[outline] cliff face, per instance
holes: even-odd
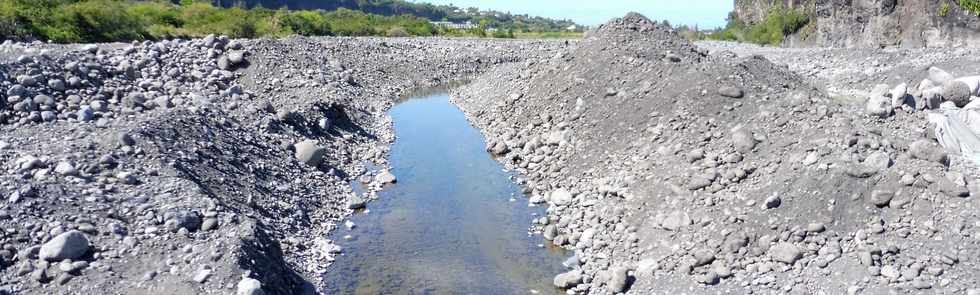
[[[787,43],[791,46],[869,47],[891,46],[922,47],[980,46],[980,18],[968,11],[962,9],[952,0],[735,0],[735,14],[745,22],[754,23],[764,19],[768,11],[775,5],[804,10],[814,16],[814,23],[795,35],[788,38]],[[948,10],[944,13],[944,3],[948,3]]]

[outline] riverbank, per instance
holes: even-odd
[[[918,63],[966,61],[975,65],[970,56],[939,52],[906,60],[898,59],[906,51],[846,53],[835,49],[786,50],[755,47],[789,66],[785,66],[751,54],[753,46],[713,44],[716,48],[694,46],[669,29],[634,13],[601,26],[573,49],[530,64],[500,66],[451,95],[488,139],[488,149],[508,168],[520,174],[531,203],[548,206],[549,218],[538,221],[542,234],[554,244],[574,251],[578,262],[554,278],[554,284],[580,294],[777,293],[804,294],[882,294],[925,291],[977,294],[977,222],[976,171],[968,160],[946,152],[936,143],[926,118],[928,112],[899,102],[886,116],[870,116],[865,108],[868,92],[862,86],[886,80],[917,83],[928,71]],[[826,95],[829,87],[854,95],[847,97]],[[876,58],[889,59],[894,63],[881,64]]]

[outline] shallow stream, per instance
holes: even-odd
[[[379,199],[368,204],[368,212],[356,214],[350,220],[357,225],[351,230],[343,228],[334,231],[331,238],[344,248],[344,255],[338,257],[325,276],[328,294],[563,294],[551,285],[553,276],[563,271],[561,262],[566,254],[560,249],[539,247],[545,243],[539,235],[528,235],[528,228],[532,219],[544,213],[544,208],[531,208],[508,172],[486,152],[484,138],[466,119],[463,113],[449,101],[447,92],[425,94],[402,101],[390,110],[397,138],[390,153],[391,172],[398,178],[397,182],[378,194]]]

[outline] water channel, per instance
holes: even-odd
[[[339,228],[330,237],[343,247],[344,255],[338,257],[325,276],[328,294],[564,294],[551,285],[552,278],[563,270],[561,263],[566,255],[562,250],[538,246],[546,244],[539,235],[529,235],[527,230],[532,219],[544,213],[544,208],[528,207],[526,199],[507,171],[486,152],[484,139],[478,130],[471,126],[461,111],[450,102],[446,91],[427,93],[403,100],[390,110],[396,136],[390,155],[391,172],[398,177],[398,182],[379,193],[379,199],[368,204],[368,213],[355,214],[351,219],[357,226],[351,230]]]

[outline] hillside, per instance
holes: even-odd
[[[812,22],[787,40],[788,44],[798,46],[867,47],[893,46],[916,47],[945,47],[967,45],[975,46],[980,44],[980,20],[977,16],[980,3],[972,0],[953,1],[941,0],[900,1],[894,0],[840,1],[787,0],[735,0],[735,10],[733,14],[738,20],[751,24],[763,21],[768,13],[778,5],[803,11],[810,15]]]
[[[220,5],[226,7],[242,4],[248,7],[262,6],[268,8],[311,9],[333,10],[344,8],[361,11],[368,13],[389,16],[408,14],[429,19],[435,21],[449,21],[459,23],[469,22],[478,23],[482,20],[486,20],[489,26],[499,28],[507,28],[519,31],[547,32],[560,31],[577,24],[569,20],[558,20],[534,16],[514,14],[497,11],[482,11],[475,8],[462,8],[451,5],[435,5],[427,3],[412,3],[399,0],[329,0],[323,1],[309,0],[217,0]]]

